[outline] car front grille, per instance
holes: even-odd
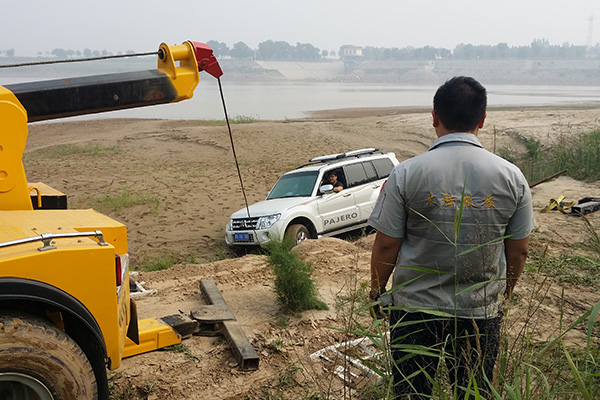
[[[251,230],[256,229],[258,221],[258,218],[245,218],[241,219],[233,219],[232,222],[232,230]]]

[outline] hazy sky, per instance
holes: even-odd
[[[594,15],[593,43],[600,42],[600,0],[371,0],[367,1],[345,0],[226,0],[222,1],[190,0],[169,1],[159,0],[1,0],[3,11],[0,26],[0,50],[15,49],[17,55],[32,56],[58,48],[78,50],[89,49],[116,52],[132,49],[137,52],[155,51],[161,42],[179,44],[186,40],[205,42],[209,40],[224,42],[231,48],[235,42],[242,41],[252,48],[269,39],[285,41],[293,45],[298,42],[309,43],[322,50],[337,50],[344,44],[381,47],[432,46],[453,49],[458,43],[491,44],[506,42],[509,46],[528,45],[535,39],[548,39],[551,44],[569,43],[586,46],[589,37],[590,17]]]

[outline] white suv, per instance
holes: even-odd
[[[238,211],[233,214],[226,228],[226,241],[228,245],[250,246],[263,244],[275,237],[292,236],[299,242],[305,239],[336,235],[367,226],[367,222],[382,186],[391,171],[398,161],[394,153],[385,153],[373,148],[369,148],[348,152],[312,158],[309,163],[284,174],[269,192],[265,200]],[[328,183],[327,175],[332,172],[336,173],[338,180],[343,186],[343,190],[336,192],[333,185]]]

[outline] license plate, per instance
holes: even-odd
[[[234,233],[234,240],[237,241],[249,241],[249,234],[244,232],[240,233]]]

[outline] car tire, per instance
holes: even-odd
[[[294,239],[296,245],[305,240],[310,239],[310,234],[308,230],[304,225],[300,224],[293,224],[288,227],[285,235]]]
[[[43,319],[25,314],[0,314],[0,398],[39,399],[67,400],[74,399],[97,400],[98,396],[96,380],[91,366],[86,356],[76,342],[60,329]]]

